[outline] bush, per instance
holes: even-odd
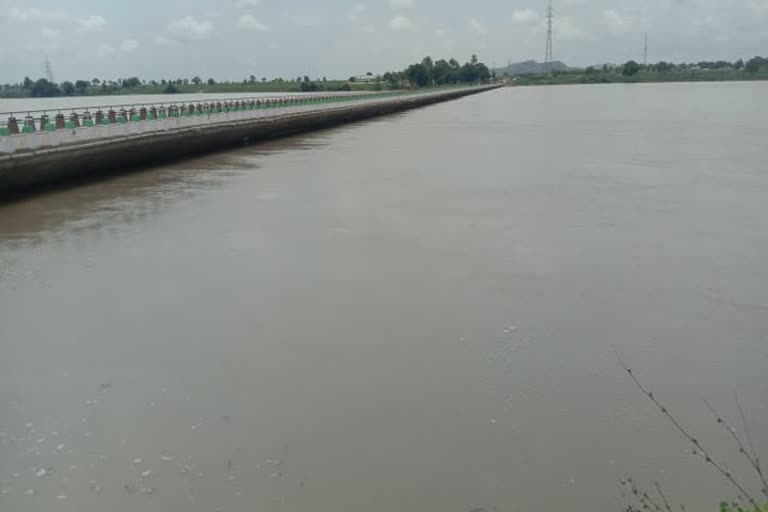
[[[639,64],[633,60],[629,60],[623,67],[622,71],[622,75],[626,76],[630,76],[630,77],[635,75],[639,72],[641,68]]]

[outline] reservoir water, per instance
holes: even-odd
[[[619,479],[629,474],[650,493],[658,480],[675,509],[712,510],[735,494],[637,388],[616,361],[617,352],[661,401],[755,493],[760,489],[734,442],[703,403],[705,398],[742,432],[735,396],[743,406],[755,448],[768,459],[768,85],[764,83],[512,87],[367,122],[152,168],[0,205],[0,511],[292,511],[441,512],[621,509]]]

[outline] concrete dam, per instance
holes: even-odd
[[[7,125],[0,127],[0,196],[71,179],[103,176],[142,165],[187,157],[211,151],[332,126],[433,104],[487,91],[498,86],[475,86],[424,92],[392,92],[376,94],[309,95],[195,102],[171,102],[109,107],[57,111],[51,116],[48,111],[27,112],[25,117],[18,119],[14,113],[7,113]]]

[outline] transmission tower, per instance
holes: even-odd
[[[546,12],[547,28],[547,38],[545,56],[544,62],[545,64],[545,68],[551,70],[551,66],[553,61],[553,41],[552,43],[553,30],[552,32],[553,27],[554,11],[552,5],[552,0],[549,0],[548,8]]]
[[[50,62],[47,56],[46,56],[44,64],[44,68],[45,76],[48,81],[53,83],[54,81],[54,77],[52,67]]]
[[[643,62],[644,66],[647,66],[648,50],[648,36],[646,32],[644,40],[644,57]]]

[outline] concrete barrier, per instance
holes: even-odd
[[[210,151],[332,126],[428,105],[490,90],[497,86],[483,86],[393,97],[370,97],[353,101],[353,98],[333,98],[324,103],[318,99],[313,106],[308,99],[298,99],[296,105],[280,105],[273,101],[250,109],[242,105],[238,111],[234,104],[222,106],[222,113],[183,114],[180,108],[170,107],[166,118],[164,109],[160,109],[155,120],[122,121],[115,111],[103,116],[96,112],[96,119],[110,123],[59,130],[63,135],[55,138],[61,144],[54,147],[45,147],[50,141],[44,138],[58,135],[57,131],[38,131],[33,133],[5,136],[0,150],[14,148],[12,153],[0,154],[0,196],[37,186],[54,184],[66,179],[101,176],[149,163],[189,157]],[[270,116],[264,114],[271,108]]]

